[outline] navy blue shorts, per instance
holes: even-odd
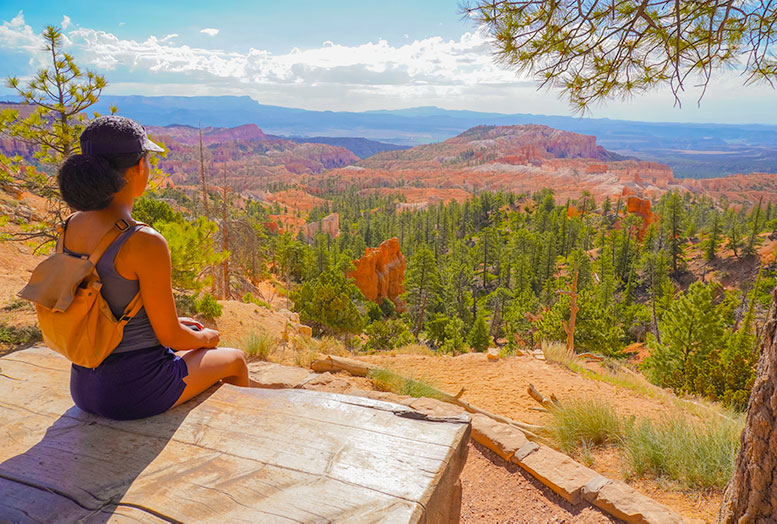
[[[151,348],[136,350],[110,355],[95,369],[86,368],[73,364],[71,370],[70,390],[74,403],[84,411],[116,420],[125,420],[143,418],[163,413],[172,407],[180,397],[186,386],[183,380],[189,373],[184,359],[176,356],[172,350],[163,346],[156,346]]]

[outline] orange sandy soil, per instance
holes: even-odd
[[[508,417],[514,420],[535,424],[545,424],[548,415],[534,409],[539,406],[527,393],[528,384],[532,384],[545,396],[556,395],[560,401],[593,398],[610,403],[622,416],[649,417],[656,420],[665,418],[677,409],[668,400],[655,399],[603,382],[586,378],[557,365],[528,356],[502,358],[497,361],[489,361],[484,354],[473,353],[452,357],[396,354],[364,356],[358,358],[413,378],[422,379],[449,393],[455,393],[465,387],[462,399],[490,412]],[[605,449],[592,452],[593,463],[589,466],[610,478],[624,480],[644,494],[666,505],[689,520],[709,522],[714,521],[721,499],[720,491],[703,494],[687,493],[664,486],[652,479],[627,479],[625,461],[615,449]]]

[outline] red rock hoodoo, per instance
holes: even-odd
[[[643,238],[649,226],[655,219],[655,217],[651,210],[651,201],[634,196],[629,196],[627,200],[627,204],[626,208],[628,213],[632,213],[642,218],[642,225],[638,234],[640,239]]]
[[[385,241],[376,248],[366,248],[364,256],[354,262],[356,269],[348,274],[355,282],[367,299],[379,303],[385,298],[391,300],[395,305],[398,311],[404,311],[405,306],[399,296],[404,293],[404,274],[406,267],[406,261],[400,250],[398,238],[392,238]]]

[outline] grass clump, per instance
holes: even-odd
[[[566,403],[551,410],[551,419],[547,427],[548,431],[564,452],[568,453],[579,448],[587,450],[592,446],[599,446],[618,443],[621,437],[623,426],[621,419],[611,406],[598,400],[590,399]]]
[[[570,370],[581,373],[587,371],[584,367],[580,365],[576,355],[574,351],[567,348],[566,344],[559,342],[554,342],[542,341],[542,350],[546,360],[548,361],[557,363]]]
[[[722,417],[684,418],[677,416],[661,421],[620,417],[609,404],[597,400],[579,400],[554,407],[550,413],[550,420],[546,427],[549,434],[564,453],[579,453],[587,463],[592,462],[591,451],[595,447],[614,446],[621,450],[628,465],[629,474],[634,477],[650,476],[677,483],[682,489],[702,490],[724,488],[733,473],[736,456],[739,449],[743,420]]]
[[[624,449],[632,474],[636,476],[651,475],[677,482],[685,489],[695,489],[724,488],[733,473],[736,455],[739,449],[742,426],[737,422],[718,418],[705,419],[702,423],[678,418],[673,418],[666,421],[657,423],[647,420],[628,424],[624,441]]]
[[[386,391],[401,395],[416,397],[441,398],[440,392],[430,384],[422,380],[411,379],[384,368],[375,368],[369,372],[367,376],[379,390]]]
[[[249,360],[258,360],[267,361],[279,343],[276,338],[264,332],[258,332],[251,331],[243,339],[239,345],[246,355]]]
[[[314,338],[306,338],[298,337],[293,356],[294,360],[294,365],[301,367],[309,368],[312,362],[317,359],[320,355],[349,356],[351,355],[342,342],[336,338],[327,336],[319,340]]]
[[[14,298],[13,300],[1,309],[8,312],[22,309],[30,309],[30,310],[34,309],[31,304],[31,303],[23,299]]]
[[[42,340],[42,335],[40,329],[36,326],[10,326],[3,322],[0,322],[0,344],[15,347],[21,347],[31,345]]]

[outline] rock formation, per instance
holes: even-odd
[[[391,300],[399,311],[404,311],[405,306],[399,295],[404,294],[404,274],[406,267],[406,261],[400,250],[398,238],[392,238],[385,241],[376,248],[366,248],[364,256],[354,262],[356,268],[348,274],[355,282],[367,299],[380,304],[384,298]]]
[[[634,196],[629,196],[627,200],[626,207],[627,213],[632,213],[642,218],[642,225],[640,228],[638,235],[641,240],[643,238],[650,224],[655,221],[655,217],[651,210],[651,204],[650,200],[644,199]]]
[[[320,221],[307,224],[303,227],[302,231],[305,237],[309,242],[312,241],[317,233],[322,232],[329,235],[333,238],[337,237],[339,234],[339,213],[332,213],[324,218]]]

